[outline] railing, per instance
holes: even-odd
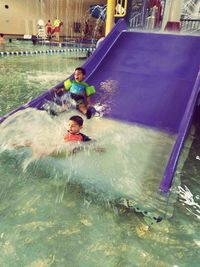
[[[137,14],[132,18],[129,20],[129,27],[132,28],[140,28],[142,25],[142,15],[143,14],[139,13]]]
[[[199,32],[200,34],[200,20],[196,19],[181,19],[181,31],[184,32],[192,32],[190,33]]]
[[[182,10],[182,17],[185,19],[197,18],[199,17],[199,13],[200,3],[198,1],[200,0],[190,0],[188,1],[183,5]]]
[[[197,3],[196,2],[198,1],[190,0],[184,4],[182,9],[182,13],[188,12],[186,13],[189,14],[190,14],[194,12],[195,8]]]
[[[145,19],[145,25],[142,25],[142,15],[141,13],[134,16],[134,17],[129,20],[129,27],[132,28],[144,28],[150,30],[154,28],[155,17],[154,16],[150,16],[146,18]],[[196,19],[181,19],[181,31],[184,32],[195,33],[199,33],[200,35],[200,20]]]
[[[158,30],[161,28],[162,20],[163,15],[165,7],[165,0],[155,2],[151,2],[148,0],[138,0],[134,2],[134,0],[129,0],[132,5],[128,6],[128,10],[127,11],[129,15],[129,20],[128,18],[130,28],[141,28],[147,30]],[[135,4],[138,3],[137,5]]]

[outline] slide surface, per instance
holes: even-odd
[[[181,151],[189,130],[192,117],[199,93],[200,85],[200,75],[199,71],[200,61],[200,36],[195,36],[181,35],[162,33],[156,33],[134,32],[122,30],[117,37],[115,35],[113,42],[100,61],[96,61],[96,65],[87,81],[100,89],[101,81],[111,81],[116,84],[116,89],[112,97],[111,110],[107,116],[116,119],[140,124],[174,134],[177,136],[173,149],[161,181],[159,189],[163,192],[168,192],[171,186],[178,162]],[[98,89],[100,99],[104,91]],[[104,50],[105,42],[100,48]],[[95,57],[92,61],[94,65]]]

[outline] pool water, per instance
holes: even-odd
[[[77,66],[83,64],[83,60],[77,58],[83,54],[81,53],[77,54],[59,54],[39,55],[18,56],[4,57],[0,58],[0,86],[1,90],[0,103],[0,117],[19,106],[29,101],[65,79],[72,73]]]
[[[76,155],[62,157],[40,156],[44,153],[49,154],[52,148],[58,148],[63,146],[63,134],[66,130],[68,118],[76,111],[63,113],[56,117],[51,117],[47,112],[28,109],[13,116],[0,125],[0,139],[1,143],[0,166],[0,266],[44,266],[83,267],[104,266],[109,267],[164,266],[199,266],[200,257],[199,253],[200,241],[199,224],[200,206],[199,172],[200,168],[199,153],[199,129],[196,125],[196,133],[191,133],[190,138],[193,142],[191,148],[186,145],[183,154],[187,154],[187,159],[173,188],[177,199],[173,204],[173,215],[163,219],[160,223],[151,224],[147,218],[141,214],[117,204],[118,199],[125,198],[134,199],[145,208],[165,213],[165,209],[157,195],[157,189],[175,137],[136,125],[131,125],[98,117],[85,121],[83,132],[96,140]],[[75,67],[83,63],[80,59],[69,59],[63,55],[41,55],[37,57],[19,57],[3,59],[1,64],[0,81],[1,92],[0,97],[1,116],[21,104],[26,102],[67,77]],[[28,142],[32,147],[12,148],[15,143],[23,145]],[[97,147],[102,147],[106,150],[102,152],[95,151]],[[72,149],[66,144],[66,151]],[[5,72],[10,79],[5,79]],[[31,154],[34,148],[35,155]]]
[[[66,49],[77,48],[89,48],[93,47],[94,49],[94,45],[87,44],[69,43],[62,43],[66,46],[61,46],[61,42],[60,45],[53,43],[48,43],[46,44],[45,42],[40,44],[37,44],[33,45],[32,41],[26,41],[14,40],[14,38],[10,44],[7,39],[5,45],[1,46],[0,47],[0,52],[6,52],[25,51],[42,51],[51,49],[56,50]],[[80,51],[79,52],[80,54]]]

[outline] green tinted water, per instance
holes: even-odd
[[[78,60],[77,54],[44,55],[22,56],[16,56],[4,57],[0,58],[0,86],[1,90],[0,95],[0,116],[5,114],[14,109],[20,105],[29,101],[51,87],[62,81],[71,74],[74,70],[74,68],[82,64],[83,60]],[[84,55],[80,53],[80,56]]]
[[[155,189],[159,183],[160,175],[166,163],[174,138],[164,134],[99,118],[95,118],[85,123],[85,133],[96,139],[99,146],[107,148],[105,153],[97,153],[90,149],[71,158],[57,159],[49,157],[33,160],[30,148],[12,149],[9,145],[14,141],[32,140],[37,149],[48,151],[50,145],[60,145],[69,114],[63,114],[56,118],[50,118],[46,112],[29,111],[30,113],[22,113],[11,125],[2,124],[0,130],[0,140],[4,145],[1,149],[0,160],[0,266],[69,266],[77,267],[104,266],[108,267],[161,266],[199,266],[199,248],[200,244],[199,219],[195,214],[200,214],[198,206],[200,193],[198,176],[200,163],[195,158],[199,150],[199,137],[196,135],[181,176],[182,182],[182,194],[174,206],[175,210],[172,217],[150,227],[143,215],[116,205],[111,200],[121,197],[136,197],[144,206],[153,205],[157,209]],[[34,57],[17,57],[1,59],[0,85],[1,91],[0,99],[1,115],[26,102],[68,76],[76,66],[81,64],[80,60],[70,59],[63,55],[55,55],[43,56]],[[187,185],[189,191],[185,190],[184,185]],[[191,203],[191,194],[193,199]]]
[[[46,41],[42,44],[37,44],[33,45],[32,41],[26,41],[14,40],[14,38],[10,44],[8,40],[5,41],[5,45],[0,46],[0,52],[4,52],[27,51],[41,51],[53,49],[54,50],[68,49],[76,47],[78,48],[87,47],[91,47],[91,45],[89,44],[85,44],[71,43],[70,45],[66,43],[65,44],[66,46],[56,45],[50,44],[52,43],[47,44],[45,43]]]

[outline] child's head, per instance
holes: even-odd
[[[4,37],[4,34],[0,33],[0,37]]]
[[[70,117],[68,125],[68,131],[72,134],[78,134],[82,128],[83,126],[83,121],[82,117],[81,117],[77,115]]]
[[[86,72],[84,68],[80,67],[79,67],[77,68],[76,68],[74,73],[74,77],[77,82],[80,82],[84,80],[86,75]]]

